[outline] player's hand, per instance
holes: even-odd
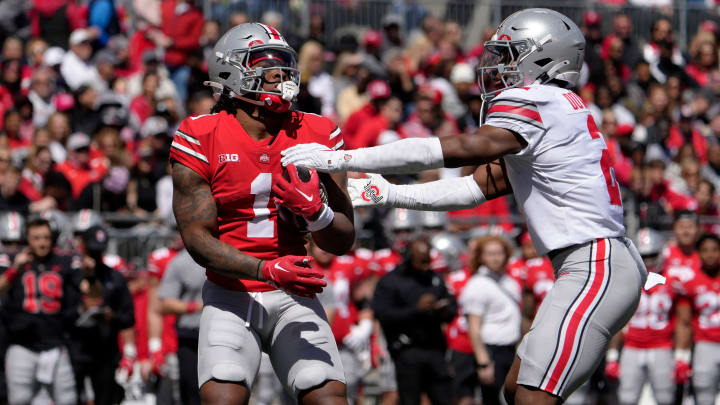
[[[116,371],[116,380],[119,382],[124,383],[128,382],[133,373],[134,364],[136,360],[135,357],[123,356],[120,361],[120,362]]]
[[[487,366],[482,368],[478,368],[478,380],[481,384],[488,385],[493,385],[495,381],[494,369],[495,367],[493,362],[490,362]]]
[[[620,375],[620,366],[618,361],[611,361],[606,363],[605,372],[605,374],[609,380],[618,380]]]
[[[320,196],[319,176],[316,171],[310,170],[311,176],[309,182],[303,182],[298,175],[297,168],[293,165],[288,165],[287,170],[290,178],[289,182],[281,176],[279,176],[273,180],[272,190],[277,197],[274,197],[274,202],[287,208],[295,214],[307,219],[313,217],[318,214],[323,207],[323,203]]]
[[[384,207],[391,203],[389,194],[391,193],[393,185],[388,182],[385,178],[378,174],[368,174],[366,178],[348,178],[347,189],[353,206],[358,207]]]
[[[675,362],[675,367],[673,372],[673,376],[675,383],[679,384],[683,384],[688,382],[692,374],[692,370],[690,364],[683,360],[677,359]]]
[[[289,148],[281,152],[282,157],[281,161],[283,166],[293,165],[315,169],[321,172],[333,173],[335,172],[344,171],[343,163],[344,157],[347,153],[344,151],[335,151],[324,145],[316,143],[299,144]]]
[[[416,305],[417,309],[422,312],[428,312],[434,310],[437,299],[433,294],[427,293],[421,296]]]
[[[165,374],[164,369],[165,371],[165,355],[160,351],[150,352],[150,357],[151,369],[152,373],[158,376],[164,376]]]
[[[33,261],[33,256],[29,248],[25,248],[16,255],[13,261],[13,267],[18,271],[22,271],[24,266],[29,263]]]
[[[370,340],[373,330],[373,321],[369,319],[363,319],[356,325],[351,326],[350,331],[343,340],[343,344],[355,352],[359,352],[366,348],[369,348]]]
[[[309,264],[312,258],[307,256],[297,256],[289,255],[266,261],[262,265],[262,272],[264,280],[269,283],[292,294],[307,297],[313,297],[317,294],[322,292],[322,290],[327,284],[323,279],[324,275],[322,271],[310,268]]]

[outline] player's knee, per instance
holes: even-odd
[[[200,392],[201,401],[202,405],[246,405],[249,401],[249,391],[243,383],[230,383],[211,380],[204,384],[201,389]]]
[[[345,384],[338,381],[325,381],[319,386],[301,392],[301,393],[298,397],[300,405],[347,405],[346,392]]]

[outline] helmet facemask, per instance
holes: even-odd
[[[478,70],[478,80],[482,93],[483,99],[487,100],[503,90],[521,85],[526,84],[526,79],[519,66],[522,61],[530,52],[533,48],[530,43],[533,39],[525,39],[518,41],[499,40],[487,41],[484,45],[484,49],[481,55]]]

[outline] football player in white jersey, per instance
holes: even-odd
[[[376,173],[409,173],[441,167],[480,166],[473,175],[414,185],[392,185],[376,174],[348,185],[354,205],[403,207],[420,210],[452,210],[472,207],[497,196],[513,193],[527,220],[529,231],[539,254],[551,257],[557,280],[541,306],[530,330],[518,348],[517,357],[505,383],[505,396],[509,403],[534,405],[560,403],[587,379],[601,362],[610,338],[624,326],[636,309],[647,273],[635,248],[625,236],[620,192],[614,177],[605,143],[583,101],[569,89],[577,82],[584,55],[585,40],[577,26],[566,16],[548,9],[526,9],[513,14],[503,21],[490,41],[486,42],[478,72],[487,112],[483,124],[475,134],[435,138],[411,138],[376,147],[356,150],[334,151],[317,144],[298,145],[283,152],[283,164],[293,164],[330,172],[345,170]]]

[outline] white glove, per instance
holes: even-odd
[[[308,144],[299,144],[282,151],[282,158],[281,160],[283,167],[293,163],[295,166],[315,169],[320,172],[334,173],[345,170],[342,164],[345,152],[333,150],[324,145],[316,143],[310,143]]]
[[[293,81],[285,81],[280,84],[280,89],[282,93],[282,98],[289,102],[293,101],[299,93],[299,88],[298,84]]]
[[[381,207],[392,204],[391,195],[394,185],[390,183],[378,174],[368,174],[366,178],[355,179],[353,178],[348,178],[347,189],[354,207]]]
[[[343,344],[352,350],[358,352],[369,345],[369,339],[373,331],[373,321],[369,319],[362,319],[357,325],[350,327],[350,332],[343,340]]]

